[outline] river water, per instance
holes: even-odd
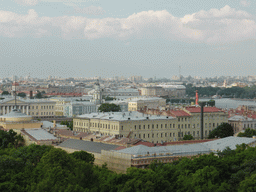
[[[255,101],[251,101],[235,100],[227,98],[223,98],[221,99],[214,99],[215,101],[215,106],[218,108],[225,108],[229,109],[231,108],[235,109],[236,108],[240,105],[251,105],[256,106],[256,102]],[[209,99],[199,99],[199,101],[209,101]]]

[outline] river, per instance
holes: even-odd
[[[214,99],[215,101],[215,106],[219,108],[225,108],[229,109],[231,108],[235,109],[236,108],[240,105],[251,105],[256,106],[256,102],[254,101],[247,101],[239,100],[235,100],[228,98],[223,98],[221,99]],[[208,101],[211,99],[199,99],[199,101]]]

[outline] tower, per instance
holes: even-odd
[[[100,87],[99,80],[98,78],[97,83],[96,81],[94,88],[95,86],[95,91],[93,95],[93,103],[95,103],[97,105],[101,104],[102,98],[102,93]]]

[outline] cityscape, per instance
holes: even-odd
[[[12,0],[7,2],[1,2],[0,17],[1,66],[0,77],[0,191],[59,191],[63,192],[104,191],[224,191],[256,191],[256,92],[255,55],[256,49],[255,2],[247,0],[240,0],[228,2],[217,1],[213,3],[207,0],[202,4],[187,0],[166,2],[165,0],[132,2],[92,0]]]

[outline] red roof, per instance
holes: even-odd
[[[173,116],[177,117],[186,116],[192,116],[190,114],[182,110],[171,110],[170,112]]]
[[[116,150],[121,150],[127,148],[123,146],[120,146],[115,149]]]
[[[204,107],[203,110],[204,113],[208,113],[207,112],[209,113],[214,112],[221,112],[222,110],[218,108],[214,107]],[[201,111],[201,107],[186,107],[186,111],[187,110],[192,113],[200,113]]]

